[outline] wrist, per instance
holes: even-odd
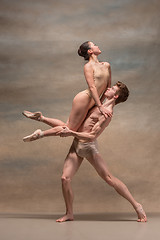
[[[96,106],[100,109],[102,107],[102,103],[101,105],[98,105]]]
[[[75,132],[71,130],[69,132],[71,136],[75,136]]]

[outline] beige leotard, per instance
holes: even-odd
[[[108,86],[109,74],[108,68],[107,68],[105,63],[99,63],[99,64],[94,66],[93,68],[94,72],[93,75],[96,88],[99,96],[103,96],[102,95],[107,87]],[[91,91],[88,89],[86,89],[85,92],[87,95],[91,97],[92,95],[91,96]]]

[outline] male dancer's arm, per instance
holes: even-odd
[[[80,140],[84,140],[88,142],[93,141],[100,135],[109,124],[111,120],[111,118],[109,117],[105,118],[103,115],[100,120],[96,123],[90,132],[76,132],[69,129],[68,128],[64,128],[64,129],[59,135],[62,137],[72,136],[78,138]]]

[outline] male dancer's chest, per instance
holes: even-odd
[[[93,112],[91,113],[90,114],[87,118],[83,124],[81,129],[79,130],[81,131],[90,132],[95,125],[99,120],[102,115],[97,107],[95,107]]]

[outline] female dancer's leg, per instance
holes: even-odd
[[[92,99],[86,92],[87,91],[83,91],[83,92],[78,93],[73,100],[72,105],[71,113],[70,114],[69,118],[67,122],[67,127],[71,129],[72,130],[77,131],[78,129],[81,125],[85,118],[87,114],[89,109],[94,105],[94,101]]]
[[[60,120],[51,118],[44,117],[40,112],[33,113],[26,111],[22,112],[24,113],[22,114],[31,119],[43,122],[48,125],[53,127],[58,126],[62,126],[66,125],[71,129],[75,131],[80,127],[85,118],[87,114],[89,109],[94,105],[94,101],[92,99],[85,91],[82,92],[78,93],[73,100],[71,112],[68,120],[66,124]]]
[[[22,113],[26,116],[32,119],[36,120],[41,121],[53,127],[55,128],[53,128],[48,130],[44,132],[43,132],[39,129],[38,129],[33,133],[23,138],[23,141],[28,142],[36,140],[43,137],[52,136],[56,136],[59,131],[60,133],[58,126],[66,126],[75,131],[77,131],[79,127],[80,127],[86,116],[89,109],[90,108],[91,108],[94,103],[88,94],[84,91],[79,93],[78,93],[73,100],[72,107],[72,109],[68,120],[66,124],[65,124],[61,121],[57,119],[54,119],[46,118],[40,113],[32,113],[25,111]]]
[[[66,124],[62,121],[58,119],[50,118],[48,118],[43,116],[42,121],[44,123],[52,127],[61,126],[65,126]]]
[[[22,114],[28,118],[30,118],[30,119],[42,122],[48,125],[53,127],[60,126],[64,126],[65,124],[64,122],[58,119],[50,118],[43,116],[41,112],[35,112],[23,111],[23,113]]]

